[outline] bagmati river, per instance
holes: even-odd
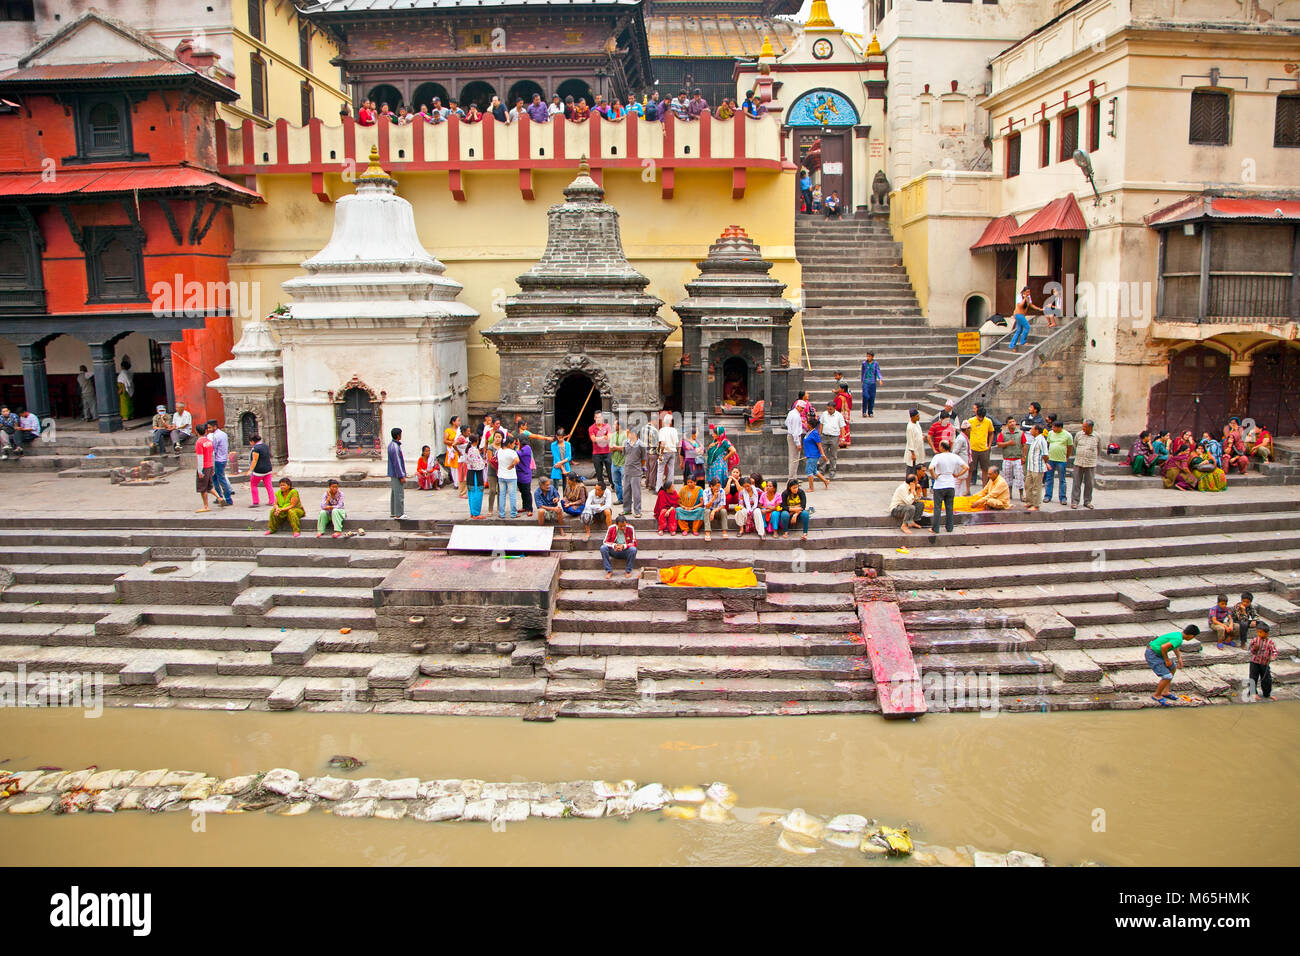
[[[860,813],[892,825],[908,825],[918,842],[991,851],[1026,850],[1061,865],[1091,861],[1112,865],[1295,865],[1300,862],[1300,828],[1294,811],[1300,780],[1296,746],[1300,704],[1280,702],[1167,711],[931,716],[912,723],[857,716],[720,719],[563,720],[549,724],[482,718],[112,709],[92,720],[73,710],[5,710],[0,716],[0,770],[41,766],[197,770],[222,777],[285,766],[308,775],[477,778],[489,781],[635,780],[676,786],[724,781],[737,792],[741,808],[803,809],[816,814]],[[880,865],[854,850],[827,847],[814,855],[794,856],[776,846],[780,828],[740,822],[721,824],[638,813],[629,819],[532,819],[496,830],[486,824],[344,819],[316,811],[295,818],[255,812],[207,817],[204,832],[193,832],[188,812],[0,816],[0,862],[9,865],[297,865],[415,864],[428,865]],[[334,754],[357,755],[367,766],[351,773],[327,770]]]

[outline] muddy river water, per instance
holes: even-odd
[[[1295,865],[1300,862],[1300,824],[1294,811],[1300,783],[1296,746],[1300,704],[1281,702],[1168,711],[933,716],[913,723],[854,716],[719,719],[563,720],[548,725],[487,718],[111,709],[95,720],[72,710],[5,710],[0,717],[0,769],[111,767],[188,769],[225,777],[279,766],[322,775],[332,754],[357,755],[367,766],[344,776],[479,778],[491,781],[624,779],[677,785],[725,781],[737,792],[741,808],[801,808],[820,815],[857,812],[891,824],[906,824],[921,842],[994,851],[1027,850],[1060,864],[1089,860],[1112,865]],[[625,820],[529,820],[497,830],[485,824],[345,819],[319,812],[293,817],[254,813],[209,817],[203,832],[194,832],[188,812],[0,816],[0,864],[346,865],[351,864],[521,865],[862,864],[861,853],[833,848],[798,858],[777,847],[776,828],[738,822],[714,824],[641,814]]]

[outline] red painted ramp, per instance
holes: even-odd
[[[862,601],[857,607],[861,630],[865,643],[882,715],[887,718],[915,717],[925,713],[926,709],[920,678],[912,653],[898,605],[891,601]]]

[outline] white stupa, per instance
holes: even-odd
[[[423,443],[441,449],[441,432],[452,415],[465,415],[468,388],[466,333],[479,314],[456,299],[464,287],[445,275],[445,266],[420,244],[410,202],[395,195],[396,181],[379,166],[377,150],[372,148],[369,167],[355,182],[355,194],[338,200],[333,234],[326,247],[302,264],[306,274],[282,283],[292,301],[286,313],[270,317],[281,342],[290,462],[284,473],[300,477],[359,472],[382,476],[386,469],[384,453],[392,427],[401,427],[409,473]]]

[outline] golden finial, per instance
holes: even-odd
[[[804,28],[834,28],[835,25],[830,16],[826,0],[813,0],[809,18]]]
[[[775,56],[773,48],[771,44],[770,36],[765,35],[759,55],[761,57],[773,57]]]
[[[380,166],[379,157],[379,152],[377,146],[372,146],[369,155],[369,163],[365,172],[356,179],[360,181],[376,179],[383,179],[387,180],[393,178]]]
[[[867,48],[866,53],[867,56],[878,56],[884,54],[878,40],[877,36],[874,32],[872,38]]]

